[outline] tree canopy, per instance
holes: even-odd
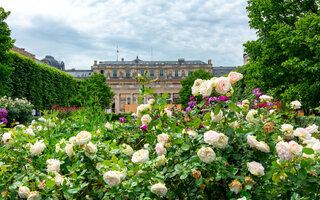
[[[299,100],[302,104],[303,108],[310,108],[319,106],[320,92],[320,22],[319,0],[295,0],[279,1],[249,0],[247,8],[250,27],[257,30],[258,39],[244,44],[245,50],[248,54],[250,58],[249,64],[245,66],[246,70],[246,77],[245,82],[252,86],[258,87],[267,93],[283,101],[287,101]]]
[[[11,32],[9,28],[7,23],[5,21],[8,16],[9,16],[10,12],[5,12],[5,11],[1,6],[0,8],[0,78],[0,96],[4,95],[7,89],[7,85],[6,82],[8,82],[11,74],[13,70],[13,68],[8,67],[11,60],[10,56],[8,54],[9,50],[13,47],[14,40],[12,40],[10,36]]]
[[[212,73],[210,73],[204,70],[200,69],[201,70],[193,71],[192,71],[190,76],[188,76],[185,80],[181,80],[182,89],[179,92],[180,100],[179,98],[179,103],[180,103],[187,108],[189,100],[192,95],[191,88],[193,85],[195,80],[198,79],[210,79],[213,77]]]

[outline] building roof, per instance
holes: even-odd
[[[45,55],[45,58],[41,60],[43,62],[47,64],[60,70],[64,70],[64,63],[61,61],[62,62],[55,60],[56,59],[52,56],[47,55],[46,57]]]

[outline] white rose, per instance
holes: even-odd
[[[191,89],[192,89],[192,95],[195,96],[199,95],[200,93],[200,88],[201,84],[205,81],[201,79],[196,79]]]
[[[163,155],[159,156],[158,157],[158,163],[156,163],[160,166],[162,166],[166,164],[167,162],[167,161],[166,157]]]
[[[320,141],[320,140],[313,137],[309,137],[303,140],[303,144],[307,144],[307,146],[311,146]]]
[[[89,143],[85,145],[85,155],[89,157],[91,155],[96,154],[98,150],[97,148],[93,143],[89,142]]]
[[[286,142],[280,141],[282,142],[278,142],[276,146],[276,149],[280,159],[283,160],[291,160],[293,158],[293,154],[292,153],[289,149],[289,144]]]
[[[66,181],[66,185],[70,185],[70,181],[66,178],[60,175],[56,175],[55,180],[56,186],[63,186],[63,182]]]
[[[136,113],[137,117],[141,117],[141,114],[144,112],[151,112],[152,109],[150,104],[142,104],[137,107],[137,111]]]
[[[40,155],[38,154],[42,153],[46,146],[43,142],[42,140],[40,141],[35,141],[37,142],[33,145],[31,145],[30,150],[31,155]]]
[[[13,132],[7,132],[3,134],[2,137],[2,142],[9,147],[14,143],[14,141],[11,136],[11,133]]]
[[[86,131],[82,131],[78,133],[76,137],[76,143],[79,145],[83,145],[88,143],[91,139],[91,133],[90,133]]]
[[[272,96],[267,95],[263,95],[259,97],[259,100],[266,102],[270,102],[273,98]]]
[[[228,78],[229,80],[232,84],[237,82],[243,78],[243,75],[240,73],[235,72],[231,72],[228,74]]]
[[[74,145],[72,144],[67,144],[64,149],[64,150],[69,157],[70,159],[74,154],[74,150],[73,149]]]
[[[152,119],[151,118],[149,114],[146,114],[142,116],[141,119],[142,124],[146,125],[151,122]]]
[[[306,129],[302,128],[297,128],[294,132],[293,134],[295,134],[293,135],[303,139],[310,137],[311,137],[311,135]]]
[[[165,108],[165,111],[168,117],[171,118],[173,113],[172,112],[169,108]]]
[[[37,125],[37,124],[36,120],[32,120],[31,125],[33,126]]]
[[[123,148],[122,153],[123,153],[128,156],[131,156],[133,154],[133,150],[132,147],[126,144],[123,144],[122,146]]]
[[[163,145],[167,144],[170,140],[169,135],[164,133],[163,133],[157,136],[157,138],[158,142],[162,144]]]
[[[250,147],[255,148],[258,142],[256,139],[256,136],[248,135],[247,138],[247,143],[248,143]]]
[[[239,123],[236,121],[233,122],[228,125],[232,128],[240,128],[241,127]]]
[[[142,149],[138,151],[133,154],[132,159],[131,159],[133,163],[138,164],[142,164],[147,161],[149,160],[149,154],[148,150],[146,150]]]
[[[47,165],[47,170],[48,174],[50,172],[59,172],[60,170],[60,161],[56,159],[49,159],[46,161]]]
[[[37,121],[46,122],[46,119],[42,117],[41,117],[37,119],[39,120]]]
[[[249,105],[250,104],[249,100],[246,99],[242,101],[242,104],[245,105]]]
[[[162,144],[161,143],[157,143],[155,148],[156,152],[158,155],[158,156],[162,156],[162,155],[166,154],[166,150]]]
[[[113,125],[111,123],[107,122],[105,125],[105,128],[109,130],[113,130]]]
[[[256,176],[260,177],[264,175],[264,167],[259,163],[254,161],[254,162],[247,163],[247,166],[250,173]]]
[[[151,98],[153,99],[149,99],[148,102],[148,104],[153,105],[155,103],[155,99]]]
[[[167,192],[167,189],[165,185],[161,183],[157,183],[157,184],[152,185],[151,190],[151,192],[161,197],[165,196]]]
[[[24,129],[26,127],[24,125],[20,124],[14,127],[15,129],[18,128]]]
[[[314,124],[312,125],[307,127],[306,130],[311,134],[320,132],[318,130],[318,126]]]
[[[30,128],[29,128],[25,130],[26,133],[31,136],[35,136],[35,135],[32,129]]]
[[[303,147],[296,142],[292,140],[293,141],[291,141],[287,144],[289,145],[289,149],[293,154],[297,155],[302,152]]]
[[[40,192],[36,191],[31,191],[28,196],[27,200],[41,200],[41,197]]]
[[[76,141],[77,141],[76,137],[72,136],[74,137],[70,137],[69,139],[69,142],[74,145],[78,144],[77,143]]]
[[[218,81],[215,89],[216,91],[217,92],[221,94],[225,94],[230,90],[231,86],[231,84],[228,78],[224,77],[219,77],[217,81]]]
[[[211,95],[214,88],[214,82],[210,80],[207,80],[203,82],[202,83],[199,90],[201,95],[205,97],[209,97]]]
[[[283,124],[281,127],[280,131],[285,132],[292,132],[294,127],[292,125],[288,124]]]
[[[252,109],[247,113],[246,120],[249,122],[253,122],[254,121],[254,117],[257,113],[257,111],[253,109]]]
[[[320,153],[320,142],[316,142],[318,143],[313,144],[312,149],[313,149],[315,153]]]
[[[27,198],[30,192],[30,189],[28,187],[24,186],[20,186],[18,190],[18,194],[20,198]]]
[[[239,198],[236,200],[247,200],[247,198],[245,197],[241,197],[243,198]]]
[[[270,148],[267,143],[266,143],[262,141],[259,142],[258,141],[255,147],[257,149],[261,151],[266,153],[270,152]]]
[[[298,100],[294,100],[296,101],[292,101],[291,104],[290,102],[291,108],[296,109],[300,109],[301,108],[301,104]]]
[[[199,135],[198,134],[197,132],[193,130],[189,130],[188,132],[187,130],[187,134],[188,134],[190,138],[193,138]]]
[[[223,113],[220,109],[220,111],[216,116],[213,111],[212,113],[211,111],[210,117],[211,115],[211,120],[214,122],[218,123],[219,122],[223,119]]]
[[[223,148],[227,145],[228,141],[228,137],[222,133],[218,133],[214,131],[211,130],[204,133],[204,138],[205,142],[211,145],[212,145],[217,148]]]
[[[197,153],[197,154],[199,158],[202,162],[209,163],[213,161],[216,157],[216,155],[212,148],[208,147],[202,147]]]
[[[116,171],[110,171],[106,172],[103,176],[104,180],[106,183],[107,184],[113,187],[119,185],[120,181],[120,172]]]

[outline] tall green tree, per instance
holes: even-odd
[[[73,101],[73,104],[79,106],[97,106],[101,107],[105,109],[110,107],[113,99],[114,94],[111,90],[111,87],[106,84],[106,77],[102,74],[94,74],[89,78],[79,82],[78,92]]]
[[[7,23],[5,21],[8,16],[9,16],[10,12],[5,12],[5,11],[1,6],[0,9],[0,96],[6,95],[8,84],[7,84],[10,80],[10,76],[13,70],[13,68],[9,67],[10,65],[11,60],[9,55],[8,54],[9,50],[13,47],[14,40],[12,40],[10,36],[11,32],[9,28]]]
[[[250,19],[249,23],[250,27],[257,30],[258,39],[244,44],[245,50],[248,54],[250,58],[250,64],[246,66],[247,70],[246,75],[255,80],[254,82],[257,87],[283,101],[288,102],[294,100],[298,100],[302,102],[303,108],[310,108],[319,106],[320,92],[320,13],[319,9],[320,1],[316,0],[249,0],[247,8],[248,14]]]
[[[194,71],[192,71],[190,76],[188,76],[185,80],[181,80],[182,89],[179,92],[180,99],[178,100],[180,104],[181,104],[185,107],[187,107],[190,100],[190,97],[193,96],[191,90],[195,80],[198,79],[211,79],[213,76],[213,74],[201,69],[200,70]]]

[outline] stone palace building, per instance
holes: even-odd
[[[157,80],[150,85],[150,86],[157,91],[154,92],[160,95],[168,91],[168,96],[176,105],[179,98],[179,92],[182,87],[180,81],[184,79],[190,75],[191,71],[202,69],[213,74],[213,67],[210,59],[207,63],[197,60],[189,60],[179,59],[175,61],[145,61],[141,60],[137,57],[134,61],[124,61],[124,58],[119,61],[99,61],[101,62],[94,61],[94,64],[91,68],[94,73],[100,73],[106,75],[107,83],[115,94],[114,98],[114,102],[112,110],[117,113],[122,112],[128,112],[130,111],[135,112],[136,106],[138,103],[139,94],[138,90],[142,86],[136,81],[135,77],[139,74],[144,74],[145,71],[148,71],[148,78]],[[146,103],[147,99],[143,102]]]

